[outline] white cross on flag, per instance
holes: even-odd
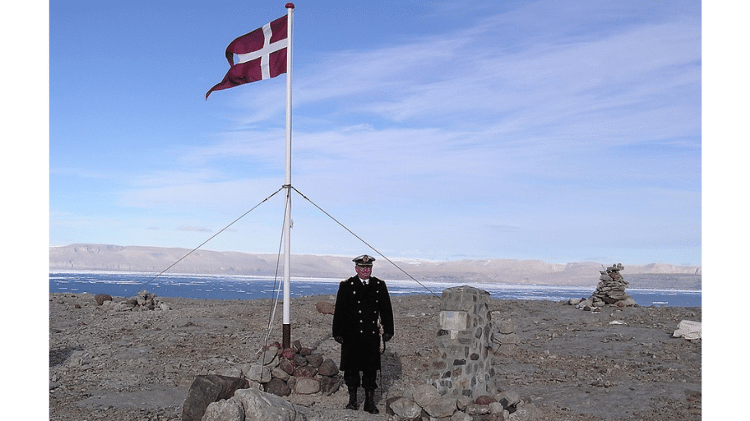
[[[232,41],[226,49],[226,57],[230,65],[229,70],[222,81],[210,89],[206,94],[206,100],[211,92],[237,86],[243,84],[274,77],[287,72],[287,47],[288,43],[287,30],[287,16],[285,15],[247,34],[241,36]],[[233,62],[235,53],[238,59],[237,65]]]

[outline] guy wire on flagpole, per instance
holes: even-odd
[[[302,193],[296,188],[292,187],[298,194],[331,219],[378,254],[406,275],[411,279],[416,282],[424,288],[433,295],[439,298],[440,297],[436,294],[426,286],[420,282],[391,260],[350,229],[343,224]]]
[[[291,344],[290,309],[290,292],[291,228],[292,221],[291,216],[291,194],[292,190],[291,175],[291,141],[292,133],[291,131],[292,117],[292,51],[293,21],[294,3],[288,3],[284,6],[287,8],[287,26],[286,99],[286,173],[284,186],[287,190],[286,206],[284,228],[285,250],[284,277],[283,314],[282,337],[282,345],[284,349],[289,348]]]
[[[230,227],[251,212],[274,196],[283,189],[283,186],[277,190],[240,216],[193,249],[156,275],[144,283],[139,285],[142,286],[150,283],[173,267],[214,238]]]

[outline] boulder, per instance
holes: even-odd
[[[287,385],[286,381],[279,378],[274,378],[264,385],[265,392],[273,394],[277,396],[288,396],[291,392],[291,388]]]
[[[390,404],[390,409],[397,418],[397,419],[405,421],[415,421],[421,418],[422,409],[414,400],[403,397],[398,399],[397,399]]]
[[[501,403],[505,409],[511,408],[516,406],[521,400],[520,395],[517,391],[513,390],[507,390],[495,395],[495,400]]]
[[[310,378],[314,377],[317,373],[318,370],[314,367],[307,365],[308,366],[301,367],[297,367],[294,372],[294,376],[296,377],[305,378]]]
[[[269,367],[258,365],[260,364],[253,364],[247,374],[248,380],[258,383],[266,383],[272,379],[271,370]]]
[[[493,414],[502,414],[505,410],[504,406],[500,402],[494,401],[489,404],[490,413]]]
[[[282,352],[282,357],[287,359],[292,361],[295,355],[295,350],[291,348],[284,348]]]
[[[94,297],[98,305],[103,305],[105,301],[112,301],[112,297],[108,294],[96,294]]]
[[[195,379],[190,387],[187,397],[183,405],[182,416],[182,421],[200,421],[209,405],[220,400],[231,398],[237,390],[249,387],[249,383],[244,378],[239,378],[216,375],[199,375]]]
[[[457,409],[456,399],[446,398],[442,398],[436,402],[431,404],[424,407],[424,409],[431,417],[436,418],[444,418],[452,416]]]
[[[304,395],[317,393],[321,390],[320,383],[317,379],[311,378],[297,378],[295,386],[295,393]]]
[[[319,313],[326,314],[334,314],[335,309],[335,305],[331,303],[327,302],[320,302],[316,303],[316,308]]]
[[[339,374],[339,368],[333,360],[329,358],[324,360],[318,368],[318,373],[321,375],[330,377],[335,376]]]
[[[483,396],[480,396],[475,399],[475,403],[481,405],[488,405],[491,403],[496,401],[493,397],[485,395],[481,395]]]
[[[321,354],[311,354],[306,357],[307,363],[313,367],[318,368],[322,363],[324,359],[323,355]]]
[[[414,402],[418,405],[424,408],[425,407],[436,403],[441,400],[441,396],[435,386],[425,384],[416,386],[412,394]]]
[[[221,401],[210,404],[206,410],[205,413],[201,419],[201,421],[245,421],[244,409],[239,402],[232,400],[221,400]]]
[[[320,384],[320,392],[326,396],[329,396],[336,392],[343,383],[343,379],[337,377],[333,377],[322,376],[317,379]]]
[[[509,334],[515,332],[516,327],[512,319],[508,318],[500,319],[496,324],[498,332],[502,334]]]
[[[475,403],[467,405],[467,406],[465,410],[466,413],[473,416],[480,415],[488,414],[490,413],[490,409],[488,405],[479,405]]]
[[[141,290],[135,298],[137,305],[145,309],[153,310],[156,304],[155,302],[156,294],[149,293],[145,290]]]
[[[240,402],[244,409],[245,417],[245,421],[302,421],[302,416],[293,405],[283,398],[255,389],[243,389],[237,391],[232,399]]]
[[[293,362],[284,358],[282,358],[279,364],[278,368],[284,371],[290,375],[292,375],[294,372],[295,367]]]
[[[457,398],[456,403],[457,407],[459,411],[465,411],[466,407],[470,404],[472,403],[472,399],[467,396],[463,395],[462,395]]]
[[[273,367],[275,368],[271,369],[271,374],[273,378],[277,378],[280,379],[285,382],[290,378],[290,374],[288,373],[284,370],[279,367]]]
[[[307,359],[303,356],[300,354],[296,354],[292,360],[295,366],[299,367],[307,365]]]
[[[452,421],[473,421],[473,418],[469,415],[464,412],[457,411],[451,416],[449,420]]]
[[[277,356],[277,354],[278,348],[271,346],[263,352],[258,361],[258,363],[262,364],[263,365],[270,365]]]

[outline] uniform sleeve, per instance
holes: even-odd
[[[383,283],[382,296],[380,300],[381,305],[379,311],[380,311],[381,325],[383,328],[383,332],[389,334],[393,337],[394,331],[394,319],[393,314],[392,307],[389,294],[386,286],[384,282]]]
[[[347,306],[346,300],[348,295],[343,291],[345,288],[345,282],[342,282],[339,287],[337,294],[332,325],[332,337],[342,336],[341,337],[345,336],[345,310]]]

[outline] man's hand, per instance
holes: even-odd
[[[343,340],[344,340],[342,336],[336,336],[335,335],[334,340],[340,344],[343,344]]]
[[[383,341],[386,342],[390,341],[392,339],[393,335],[388,333],[384,333],[382,337],[383,337]]]

